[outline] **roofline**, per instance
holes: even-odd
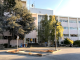
[[[72,18],[80,18],[80,17],[76,17],[66,16],[59,15],[55,15],[55,16],[64,17],[69,18],[67,17]],[[31,13],[34,14],[43,15],[47,15],[46,14],[42,14],[36,13]],[[48,13],[47,16],[48,15],[49,15]],[[52,14],[51,16],[53,16]]]
[[[68,16],[58,15],[54,15],[57,16],[64,17],[75,18],[80,18],[80,17]]]
[[[55,11],[51,9],[41,9],[43,10],[50,10]],[[36,9],[40,9],[42,8],[34,8]],[[29,8],[33,8],[35,7],[31,7]]]

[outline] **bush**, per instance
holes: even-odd
[[[7,48],[8,46],[7,42],[6,44],[5,42],[4,47]]]
[[[80,47],[80,40],[76,40],[76,42],[75,40],[73,45],[76,45]]]
[[[69,44],[73,44],[74,42],[75,41],[68,39],[70,38],[67,38],[63,41],[65,42],[63,43],[68,45]]]

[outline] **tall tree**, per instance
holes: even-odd
[[[41,29],[39,29],[39,34],[40,40],[44,41],[48,41],[48,39],[53,41],[55,38],[55,25],[59,25],[56,27],[56,38],[58,41],[58,37],[62,37],[63,35],[63,30],[64,30],[62,26],[61,27],[61,23],[56,21],[55,19],[55,15],[53,16],[49,16],[50,19],[48,21],[48,16],[46,14],[42,20],[41,19],[40,25]],[[60,34],[59,35],[59,33],[60,33]]]
[[[3,14],[5,19],[3,19],[3,23],[4,21],[5,23],[6,28],[5,26],[4,28],[11,33],[12,37],[9,37],[8,42],[8,47],[9,47],[11,39],[14,39],[16,37],[13,37],[19,35],[21,39],[23,39],[25,34],[29,33],[31,33],[29,32],[33,30],[35,26],[34,25],[34,18],[33,20],[32,15],[29,10],[25,7],[24,8],[20,0],[5,0],[4,3],[4,7],[7,9],[2,9],[6,11],[3,11]],[[1,27],[0,30],[1,31],[2,31]],[[2,11],[1,10],[1,12],[2,12]],[[0,26],[1,26],[1,25],[0,24]]]
[[[9,30],[12,35],[12,37],[19,35],[21,39],[23,39],[25,34],[29,33],[31,33],[29,32],[33,30],[35,26],[34,25],[34,19],[33,19],[31,14],[27,8],[25,6],[24,8],[21,2],[22,1],[17,0],[15,1],[16,3],[16,5],[9,10],[11,10],[11,14],[10,12],[9,15],[7,19],[7,26],[8,26],[7,30]]]
[[[48,38],[50,34],[49,24],[48,17],[47,15],[44,15],[44,17],[40,22],[40,28],[38,32],[40,34],[38,34],[40,38],[40,40],[44,40],[42,41],[46,42],[48,41]]]

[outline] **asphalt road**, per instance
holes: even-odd
[[[41,57],[35,56],[23,55],[15,54],[5,53],[1,51],[0,52],[0,60],[80,60],[80,48],[58,48],[62,50],[53,54]],[[43,47],[42,49],[44,49]],[[33,48],[32,47],[32,49],[33,49]],[[50,49],[51,49],[51,48],[50,47]]]

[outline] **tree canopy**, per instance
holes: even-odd
[[[61,23],[56,21],[55,19],[55,15],[53,16],[49,16],[49,20],[48,21],[48,16],[46,15],[43,16],[45,17],[41,20],[40,25],[40,27],[38,31],[40,39],[40,40],[45,41],[52,40],[52,42],[55,38],[55,25],[59,25],[56,27],[56,35],[57,41],[59,37],[63,37],[63,32],[64,30],[62,26],[61,27]]]
[[[35,26],[34,25],[34,18],[33,20],[32,15],[28,9],[21,4],[23,3],[19,0],[5,0],[4,5],[5,7],[6,5],[6,10],[4,11],[4,15],[5,19],[4,20],[6,24],[5,23],[6,28],[4,29],[11,31],[9,32],[13,35],[12,36],[18,35],[17,34],[21,37],[24,36],[25,32],[27,35],[27,33],[31,33],[29,32],[33,30]],[[7,4],[8,4],[8,5],[7,6]]]

